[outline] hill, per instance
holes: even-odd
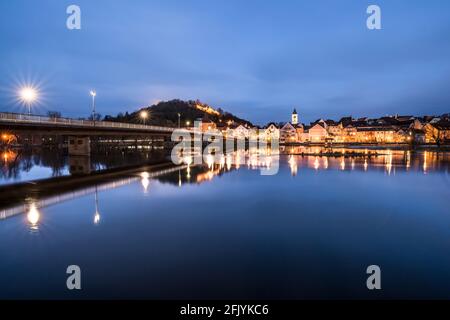
[[[178,114],[180,114],[180,122],[181,126],[192,125],[196,119],[208,119],[214,122],[219,126],[229,124],[239,125],[240,124],[253,126],[251,122],[240,118],[219,108],[217,110],[210,106],[197,100],[197,101],[190,100],[186,101],[176,99],[174,100],[160,102],[154,105],[140,109],[131,113],[119,113],[116,117],[110,116],[105,116],[104,120],[107,121],[143,124],[144,120],[141,115],[143,111],[147,112],[148,116],[145,120],[145,123],[151,125],[178,127]]]

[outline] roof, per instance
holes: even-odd
[[[295,114],[296,116],[297,112],[295,108],[294,109],[292,114]]]
[[[351,124],[352,126],[357,127],[363,127],[368,125],[366,124],[368,124],[366,120],[360,120],[356,121],[352,121]]]
[[[289,126],[295,129],[295,124],[294,126],[291,122],[287,122],[280,128],[286,128],[284,127]]]
[[[405,121],[414,120],[414,116],[407,115],[405,116],[396,116],[396,119],[399,121]]]
[[[321,128],[325,129],[324,124],[323,122],[319,122],[311,125],[310,129],[316,126],[320,126]]]
[[[396,128],[390,127],[357,127],[357,131],[366,132],[384,131],[396,131]]]
[[[267,124],[264,128],[267,128],[271,126],[272,125],[276,127],[277,129],[278,127],[278,125],[273,122],[271,122]]]
[[[338,122],[338,123],[342,123],[344,125],[342,126],[347,126],[349,124],[353,121],[353,119],[350,115],[349,117],[342,117]]]
[[[450,130],[450,121],[442,120],[441,121],[431,124],[434,127],[439,130]]]

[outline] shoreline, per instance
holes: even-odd
[[[443,145],[439,146],[435,144],[427,144],[415,145],[395,143],[389,144],[378,144],[356,143],[336,143],[332,144],[320,143],[280,143],[280,146],[289,147],[321,147],[331,149],[343,148],[354,149],[360,149],[383,150],[393,149],[396,150],[430,150],[438,152],[445,152],[450,151],[450,145]]]

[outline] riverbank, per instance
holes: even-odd
[[[395,143],[389,144],[378,144],[356,143],[335,143],[331,144],[319,143],[287,143],[283,144],[280,144],[280,146],[291,147],[320,147],[330,149],[339,149],[343,148],[350,149],[362,149],[375,150],[373,149],[382,150],[427,150],[439,152],[440,151],[446,152],[450,151],[450,145],[441,145],[439,146],[435,144],[420,144],[420,145],[402,144]]]

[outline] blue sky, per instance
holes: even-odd
[[[98,91],[97,108],[102,115],[134,110],[159,100],[179,99],[199,99],[260,124],[270,121],[288,121],[293,107],[297,108],[301,121],[307,122],[320,118],[337,118],[348,115],[361,116],[380,116],[388,114],[438,114],[450,112],[450,1],[400,0],[381,1],[345,0],[336,1],[242,0],[177,1],[127,0],[34,0],[0,1],[0,95],[1,111],[25,111],[16,100],[16,91],[21,84],[30,82],[40,86],[41,99],[35,110],[40,113],[55,109],[67,116],[88,116],[90,111],[89,89],[94,88]],[[366,9],[369,4],[378,4],[382,11],[382,30],[372,32],[366,28]],[[82,14],[82,30],[66,29],[66,7],[71,4],[80,5]]]

